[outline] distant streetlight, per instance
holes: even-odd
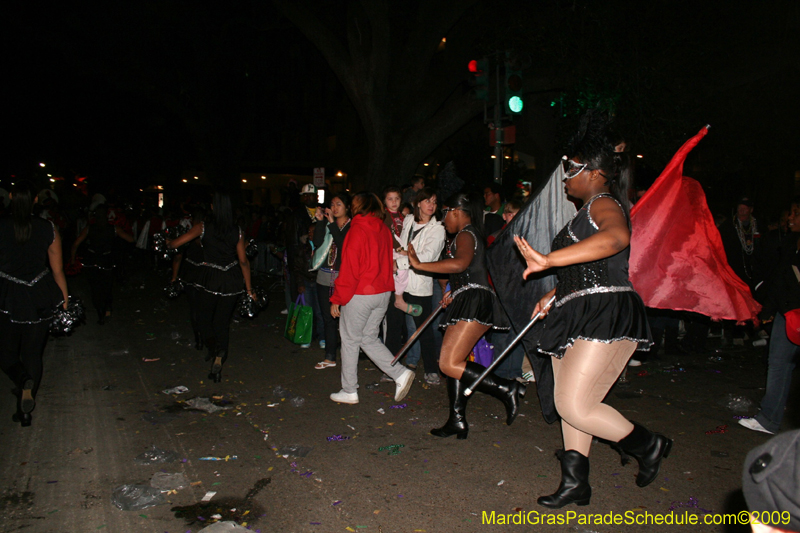
[[[247,179],[242,179],[243,184],[244,183],[247,183]]]
[[[337,177],[343,177],[343,173],[340,171],[339,170],[336,174]]]
[[[50,182],[55,183],[55,179],[54,178],[50,178],[49,182],[50,180]]]
[[[640,154],[636,156],[637,158],[642,159],[643,157],[644,156]]]
[[[45,163],[41,162],[39,164],[40,167],[44,168],[46,166]]]
[[[199,179],[198,176],[194,176],[195,181],[196,180]]]
[[[263,180],[266,180],[266,176],[261,176],[262,181]]]
[[[183,184],[184,183],[188,183],[188,180],[186,179],[182,179]]]
[[[423,163],[423,166],[427,166],[425,167],[429,166],[429,163]]]
[[[493,159],[496,159],[496,155],[492,154],[490,157]]]

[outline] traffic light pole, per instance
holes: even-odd
[[[494,154],[494,181],[499,184],[502,184],[503,164],[502,123],[502,118],[500,80],[500,61],[496,61],[496,102],[494,116],[495,139]]]

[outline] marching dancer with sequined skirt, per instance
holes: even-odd
[[[223,366],[228,357],[230,323],[239,297],[244,291],[255,299],[255,294],[252,289],[249,262],[245,253],[245,244],[241,230],[234,222],[230,196],[216,192],[212,206],[212,222],[195,224],[187,233],[167,243],[173,249],[190,242],[199,237],[202,243],[203,261],[195,266],[194,281],[187,280],[183,282],[197,289],[195,301],[199,329],[205,336],[205,344],[208,350],[207,361],[213,360],[209,377],[216,383],[221,382]]]
[[[514,238],[528,266],[522,276],[555,268],[558,284],[535,305],[533,316],[546,313],[538,348],[540,353],[551,356],[554,378],[554,403],[560,417],[564,448],[560,454],[562,481],[554,494],[538,498],[538,504],[551,508],[560,508],[571,503],[588,505],[591,495],[589,480],[589,451],[594,436],[616,443],[615,447],[636,458],[640,466],[636,484],[642,488],[656,479],[662,459],[669,454],[673,441],[628,420],[612,407],[602,402],[635,350],[649,350],[652,342],[643,302],[628,279],[629,246],[631,233],[626,193],[630,177],[630,167],[626,154],[615,152],[605,117],[590,112],[583,120],[582,129],[574,141],[571,157],[564,156],[565,188],[568,195],[581,201],[583,206],[554,239],[551,253],[543,255],[532,249],[524,238]],[[554,294],[556,303],[550,308],[545,307]]]
[[[448,419],[444,426],[431,430],[432,435],[442,437],[457,435],[458,440],[467,438],[469,428],[466,418],[467,398],[463,392],[485,371],[483,366],[466,360],[478,340],[490,329],[509,330],[508,321],[489,282],[485,258],[485,239],[483,235],[483,201],[477,195],[457,194],[445,202],[443,223],[448,232],[457,234],[446,250],[446,258],[440,261],[425,263],[420,262],[413,247],[409,246],[409,263],[416,270],[450,275],[451,290],[444,295],[442,304],[447,306],[439,327],[445,329],[439,361],[440,370],[446,375],[450,412]],[[478,385],[477,390],[501,400],[506,408],[508,426],[513,422],[519,411],[520,398],[525,396],[525,385],[490,374]]]
[[[42,358],[53,316],[58,304],[67,309],[68,291],[63,270],[61,240],[58,230],[52,223],[31,215],[33,196],[31,184],[19,181],[11,190],[11,216],[0,220],[0,366],[16,385],[17,411],[13,418],[23,426],[30,426],[37,392],[43,376]]]

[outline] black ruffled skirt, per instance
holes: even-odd
[[[645,308],[640,296],[635,291],[593,294],[575,298],[552,310],[544,320],[538,348],[541,353],[561,358],[577,339],[607,343],[622,340],[636,341],[638,351],[648,351],[653,344],[652,337],[646,315]]]
[[[14,282],[0,277],[0,313],[10,319],[12,323],[31,324],[38,323],[52,319],[57,306],[63,305],[63,296],[51,273],[47,272],[44,276],[31,286]]]
[[[510,326],[505,313],[502,308],[496,295],[489,290],[478,288],[471,288],[458,293],[445,311],[439,326],[441,330],[460,321],[477,322],[496,330],[508,330]]]
[[[199,289],[218,296],[238,296],[244,292],[244,280],[241,270],[238,263],[227,270],[223,270],[209,266],[204,266],[196,267],[196,271],[191,273],[192,281],[181,279],[186,283]]]

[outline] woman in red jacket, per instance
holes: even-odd
[[[329,396],[338,403],[358,404],[357,362],[360,348],[386,374],[396,381],[395,401],[400,401],[406,396],[413,382],[414,372],[401,365],[391,366],[393,355],[378,338],[379,329],[387,310],[391,295],[394,290],[393,272],[392,237],[391,232],[383,222],[384,208],[378,197],[374,193],[363,192],[356,195],[351,202],[352,222],[343,244],[341,267],[331,299],[331,316],[340,318],[339,328],[341,339],[341,374],[342,390]]]

